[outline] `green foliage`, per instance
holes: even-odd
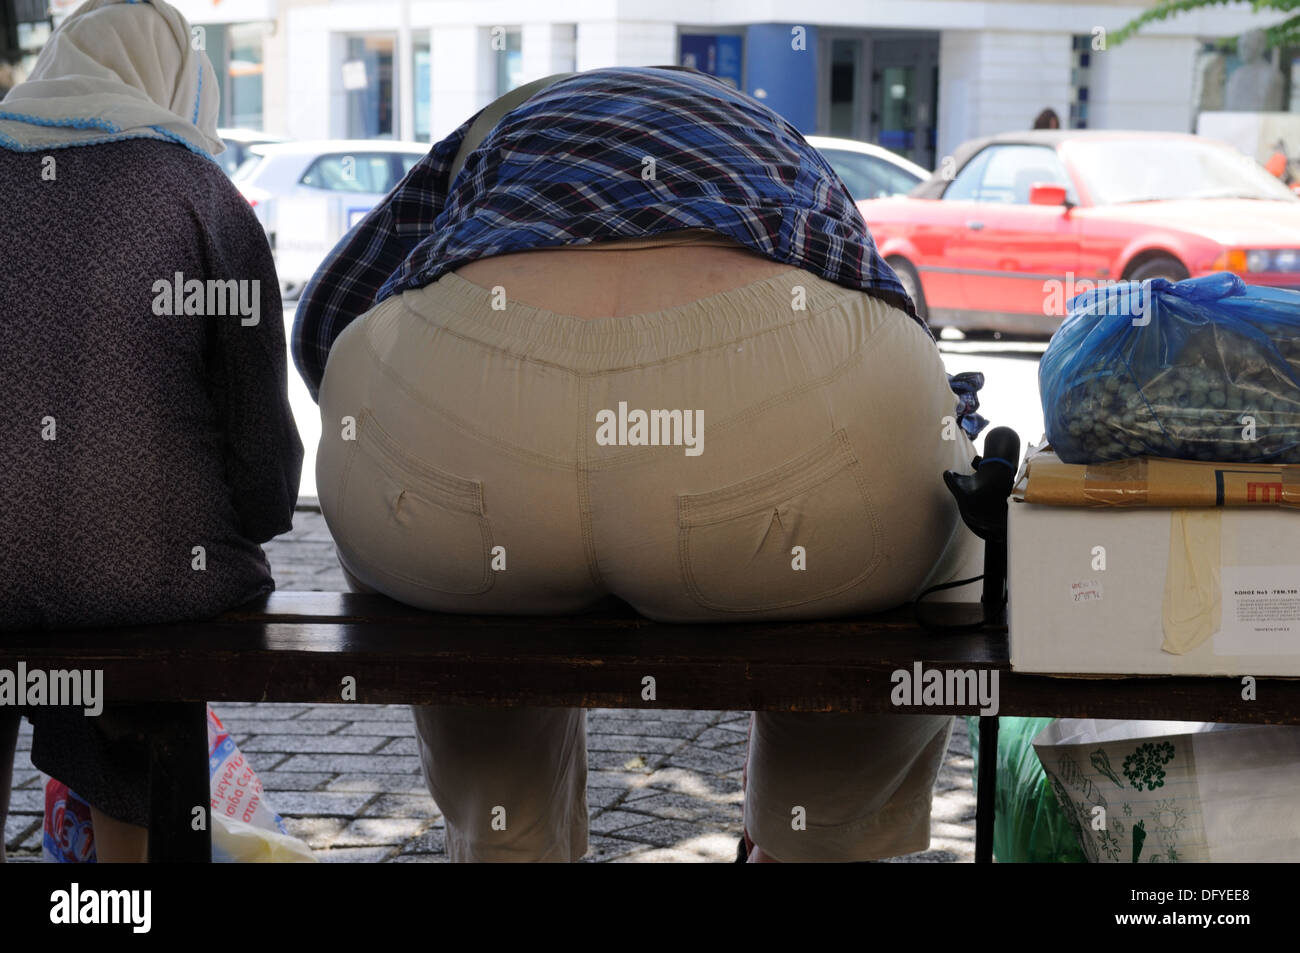
[[[1238,0],[1161,0],[1126,24],[1121,29],[1110,34],[1107,41],[1112,44],[1120,44],[1149,24],[1164,21],[1182,13],[1211,7],[1222,6],[1238,2]],[[1269,47],[1300,45],[1300,12],[1297,12],[1280,23],[1265,29]],[[1300,10],[1300,0],[1251,0],[1251,8],[1257,13],[1272,11],[1282,13],[1287,13]]]

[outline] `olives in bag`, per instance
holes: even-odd
[[[1083,293],[1070,300],[1067,317],[1050,342],[1040,364],[1039,377],[1047,437],[1060,458],[1066,463],[1093,463],[1144,455],[1193,460],[1252,463],[1300,463],[1300,292],[1248,286],[1235,274],[1218,273],[1174,283],[1160,278],[1120,284]]]

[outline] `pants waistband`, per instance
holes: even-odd
[[[838,304],[864,299],[863,304],[886,310],[889,306],[859,291],[842,287],[810,273],[793,269],[671,309],[633,315],[590,319],[560,314],[506,299],[503,309],[493,309],[493,292],[450,273],[431,285],[407,292],[393,300],[430,325],[530,360],[556,364],[575,371],[602,371],[667,360],[716,347],[736,343],[784,326],[812,319]]]

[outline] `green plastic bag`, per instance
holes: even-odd
[[[994,829],[994,856],[999,863],[1036,863],[1087,862],[1071,821],[1061,810],[1032,744],[1033,738],[1055,718],[1001,717],[998,723],[996,817]],[[978,786],[979,746],[979,718],[968,716],[966,720],[974,765],[973,784]]]

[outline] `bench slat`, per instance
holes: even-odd
[[[208,623],[60,633],[27,633],[0,637],[0,657],[42,668],[103,668],[108,701],[179,700],[340,703],[342,678],[356,679],[356,702],[750,710],[975,713],[973,706],[898,708],[891,703],[892,673],[919,660],[925,668],[998,670],[999,714],[1300,723],[1300,679],[1258,678],[1257,701],[1242,701],[1240,679],[1155,676],[1116,678],[1030,676],[1009,672],[1005,629],[998,626],[932,635],[917,625],[910,608],[859,619],[795,623],[676,625],[655,623],[623,610],[572,618],[454,616],[419,612],[380,596],[330,593],[279,593]],[[978,617],[975,605],[947,603],[926,607],[926,617],[949,624]],[[644,677],[656,680],[656,699],[642,699]]]

